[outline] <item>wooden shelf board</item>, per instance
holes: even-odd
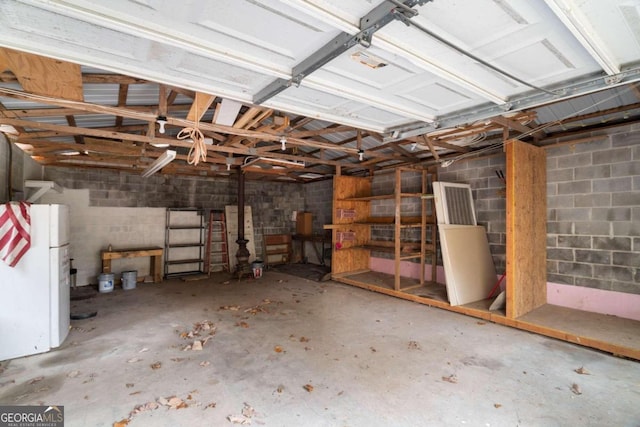
[[[540,333],[567,341],[592,347],[609,352],[640,360],[640,321],[557,306],[549,304],[545,304],[514,320],[517,324],[530,331]]]
[[[640,360],[640,321],[578,310],[546,304],[517,319],[506,318],[504,310],[490,312],[488,308],[493,299],[479,301],[461,306],[451,306],[446,299],[446,288],[442,285],[427,284],[419,287],[415,286],[415,280],[402,278],[401,285],[406,291],[397,291],[393,289],[393,275],[368,271],[354,271],[332,276],[334,280],[372,291],[471,316],[504,325],[604,351],[617,355]]]
[[[288,254],[291,252],[287,249],[284,249],[280,250],[274,249],[276,250],[268,250],[266,251],[266,255],[275,255],[284,254]]]
[[[363,201],[382,200],[395,199],[395,194],[386,194],[384,195],[380,195],[361,197],[354,197],[339,199],[342,201]],[[423,196],[423,193],[401,193],[400,196],[402,198],[419,198]]]

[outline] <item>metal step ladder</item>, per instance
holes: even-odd
[[[213,272],[221,271],[230,272],[225,216],[224,211],[218,210],[212,210],[209,215],[209,219],[207,229],[207,248],[206,250],[208,262],[206,267],[208,276]]]

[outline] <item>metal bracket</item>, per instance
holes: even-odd
[[[383,2],[361,18],[359,27],[360,31],[354,35],[343,32],[325,45],[295,66],[292,71],[292,76],[291,80],[281,79],[275,80],[255,95],[253,103],[258,105],[280,93],[292,85],[299,86],[304,78],[334,59],[358,43],[366,48],[370,47],[374,33],[397,18],[404,17],[408,14],[414,17],[417,13],[411,8],[417,5],[422,5],[432,0],[405,0],[401,2],[388,0]]]

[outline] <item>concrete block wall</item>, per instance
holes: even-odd
[[[126,172],[47,167],[45,171],[46,179],[54,180],[66,189],[88,190],[88,200],[87,207],[98,208],[161,208],[162,216],[153,221],[154,226],[161,234],[162,238],[157,245],[164,246],[165,208],[190,207],[210,209],[224,209],[224,206],[237,204],[237,179],[217,179],[193,177],[180,177],[156,175],[146,179]],[[293,183],[278,183],[267,181],[247,181],[245,188],[245,203],[252,207],[256,257],[262,257],[262,234],[272,234],[291,233],[295,231],[295,223],[291,222],[292,211],[300,211],[305,209],[305,193],[303,184]],[[102,235],[96,237],[104,248],[110,243],[115,246],[115,239]],[[124,228],[133,224],[142,213],[131,213],[128,220],[122,222]],[[84,223],[89,234],[94,223]],[[107,210],[97,210],[105,215],[105,220],[108,224]]]
[[[445,168],[440,167],[438,173],[438,180],[444,182],[465,183],[471,186],[478,225],[484,226],[487,231],[487,236],[494,263],[498,274],[504,273],[506,264],[506,210],[505,185],[495,173],[500,170],[506,175],[505,157],[502,153],[494,156],[471,160],[455,162],[451,165]]]
[[[598,139],[591,142],[559,145],[547,149],[547,193],[548,197],[547,254],[548,282],[636,294],[640,294],[640,133],[629,126],[603,135]]]
[[[626,126],[598,134],[599,139],[588,142],[551,146],[547,147],[547,281],[553,283],[635,294],[640,294],[640,129]],[[505,225],[506,207],[502,191],[504,186],[494,173],[501,168],[506,173],[504,156],[500,154],[492,157],[456,162],[447,168],[439,168],[440,181],[468,183],[472,186],[478,222],[487,228],[491,250],[498,273],[504,273],[506,241]]]
[[[320,234],[324,233],[324,225],[332,223],[333,182],[331,179],[304,184],[304,210],[313,214],[313,230],[314,234]]]

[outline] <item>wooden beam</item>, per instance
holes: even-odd
[[[187,120],[195,122],[199,122],[205,114],[217,96],[213,95],[205,94],[200,92],[196,92],[194,101],[191,107],[187,116]]]
[[[156,114],[134,111],[126,108],[106,106],[76,101],[68,101],[51,97],[39,96],[36,101],[40,102],[65,107],[81,108],[95,113],[117,115],[148,122],[156,119]],[[280,136],[273,131],[257,131],[246,129],[237,129],[232,127],[207,123],[200,123],[200,130],[242,136],[248,138],[256,138],[264,141],[279,142]],[[287,136],[287,143],[296,146],[319,148],[341,151],[348,153],[357,154],[357,148],[343,147],[310,139],[304,139]],[[13,89],[0,87],[0,95],[19,99],[32,100],[36,99],[33,95]],[[168,123],[174,126],[186,127],[192,125],[190,121],[173,117],[167,117]],[[371,150],[367,156],[385,158],[393,160],[403,159],[398,156],[388,156]],[[31,126],[57,131],[59,129],[46,128],[40,123],[36,122],[18,121]],[[82,134],[90,129],[86,129],[82,132],[71,131],[67,128],[66,132],[73,134],[77,133]],[[99,136],[119,138],[104,134]],[[245,155],[251,153],[245,152]]]
[[[100,138],[105,138],[126,141],[133,141],[145,143],[167,143],[173,146],[190,148],[192,144],[186,141],[169,138],[150,138],[146,136],[117,132],[98,130],[100,129],[75,128],[68,126],[41,123],[5,118],[0,118],[0,124],[10,124],[13,126],[21,126],[38,127],[57,132],[61,134],[78,134]],[[242,148],[238,148],[219,145],[207,146],[208,151],[244,155],[252,155],[246,147]],[[277,157],[289,160],[299,160],[335,166],[339,162],[331,160],[323,160],[304,156],[296,155],[278,154]],[[20,142],[29,142],[28,138],[19,139]]]
[[[158,108],[157,115],[160,116],[166,116],[167,114],[167,93],[166,95],[167,88],[166,86],[161,84],[158,89],[159,89],[158,100]]]
[[[350,126],[340,125],[333,125],[321,129],[293,132],[289,136],[297,138],[302,138],[335,133],[350,131],[355,131],[356,129]]]
[[[506,222],[507,231],[506,256],[507,287],[506,292],[506,314],[508,318],[516,319],[547,303],[546,258],[546,154],[544,149],[516,140],[505,142],[507,170],[506,178],[507,186],[506,199],[507,203]]]
[[[84,73],[82,76],[82,82],[90,84],[142,84],[149,83],[147,80],[118,74],[98,73]],[[0,72],[0,82],[17,82],[18,80],[16,76],[13,72]]]
[[[435,140],[431,140],[432,144],[439,147],[449,149],[458,152],[462,153],[466,153],[470,151],[470,149],[465,147],[462,147],[434,139]]]
[[[69,116],[66,116],[67,123],[72,127],[77,127],[76,120],[75,122],[75,117],[71,115],[67,115]],[[74,135],[74,139],[77,144],[84,144],[84,140],[82,135]]]
[[[251,107],[239,118],[234,122],[233,127],[238,129],[242,129],[256,116],[262,112],[262,109],[255,107]]]
[[[22,52],[6,48],[0,48],[0,56],[4,57],[10,68],[17,77],[24,90],[36,94],[78,101],[83,101],[82,75],[80,65]]]
[[[118,106],[121,107],[125,107],[126,105],[129,85],[127,84],[120,84],[119,87],[118,102]],[[115,124],[116,128],[122,126],[123,122],[123,117],[121,116],[116,116]]]
[[[437,161],[440,159],[439,155],[435,149],[434,145],[430,138],[428,136],[424,135],[423,134],[423,138],[429,149],[434,159]]]
[[[301,127],[303,127],[307,124],[315,120],[314,118],[313,118],[301,116],[291,122],[289,129],[289,131],[292,131]]]
[[[79,116],[80,115],[95,115],[95,112],[71,108],[51,108],[15,109],[16,108],[7,110],[7,114],[11,114],[12,117],[21,118],[59,117],[69,115]],[[137,111],[141,112],[152,113],[157,110],[157,105],[138,105],[134,106],[130,105],[125,107],[129,111]],[[181,105],[173,105],[168,107],[169,113],[182,113],[188,111],[190,105],[183,104]]]
[[[491,122],[492,122],[509,129],[515,130],[524,134],[530,135],[539,138],[543,138],[546,136],[544,132],[540,130],[534,130],[531,128],[522,124],[519,121],[508,118],[501,116],[490,118]]]

